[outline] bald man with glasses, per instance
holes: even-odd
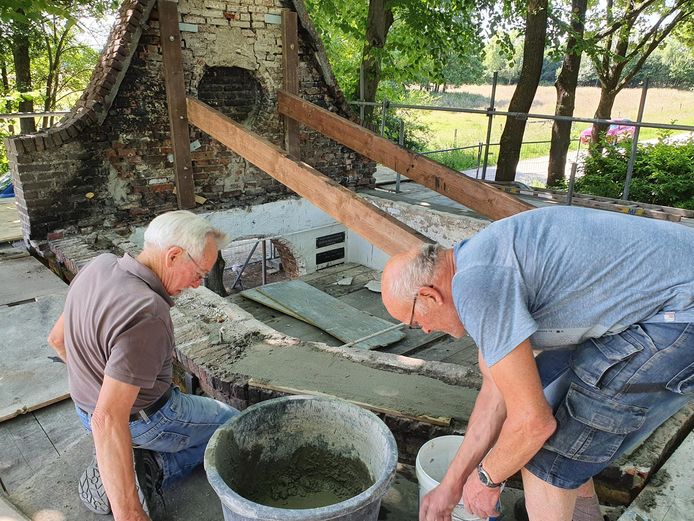
[[[467,510],[482,518],[494,516],[503,482],[518,471],[522,474],[528,517],[533,521],[602,521],[591,478],[620,456],[632,450],[673,414],[694,398],[694,230],[683,225],[609,212],[572,207],[550,207],[528,211],[493,223],[470,239],[447,249],[433,244],[392,257],[382,275],[382,299],[392,317],[426,332],[441,331],[460,338],[468,332],[478,347],[483,382],[460,449],[439,486],[424,498],[420,507],[420,521],[449,521],[454,507],[462,500]]]

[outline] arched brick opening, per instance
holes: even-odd
[[[238,67],[208,67],[205,71],[198,86],[198,99],[218,110],[235,121],[242,123],[250,122],[258,112],[264,98],[263,90],[260,84],[251,71]]]

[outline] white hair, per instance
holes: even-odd
[[[414,258],[405,263],[398,274],[399,276],[393,280],[390,289],[392,294],[395,298],[404,300],[412,298],[416,295],[420,288],[431,284],[436,270],[439,254],[446,249],[438,244],[425,244]]]
[[[161,214],[151,221],[144,233],[144,247],[165,250],[174,246],[178,246],[186,250],[191,256],[198,258],[202,256],[208,239],[215,240],[218,249],[223,248],[228,242],[227,234],[214,227],[202,217],[186,210],[179,210]]]

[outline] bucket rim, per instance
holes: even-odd
[[[233,507],[233,512],[246,516],[253,516],[259,519],[278,521],[287,521],[287,511],[301,512],[301,521],[327,521],[359,509],[381,498],[387,491],[397,470],[398,455],[397,448],[393,434],[376,414],[353,403],[340,398],[309,395],[292,395],[262,401],[247,408],[218,428],[208,442],[204,457],[204,466],[208,480],[224,506]],[[213,461],[213,452],[222,433],[243,415],[250,414],[279,402],[300,401],[315,401],[319,401],[340,403],[352,407],[355,413],[376,420],[377,428],[385,438],[389,449],[384,470],[379,478],[368,488],[359,494],[343,501],[322,507],[306,509],[286,509],[259,504],[247,499],[228,486],[219,473]],[[345,508],[349,502],[349,509]]]
[[[422,452],[424,448],[432,444],[434,441],[446,439],[460,439],[460,443],[462,444],[465,435],[453,434],[438,436],[430,439],[421,446],[418,451],[415,460],[415,470],[419,469],[427,478],[438,483],[440,482],[429,474],[429,473],[422,462],[421,457]]]

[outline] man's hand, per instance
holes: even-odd
[[[456,492],[453,487],[447,486],[444,482],[435,488],[424,497],[420,506],[419,515],[419,521],[450,521],[452,512],[456,505],[460,502],[461,496],[460,492]]]
[[[486,486],[481,483],[477,472],[472,472],[468,478],[463,490],[463,502],[466,510],[480,518],[486,518],[500,515],[497,509],[502,487],[492,488]]]

